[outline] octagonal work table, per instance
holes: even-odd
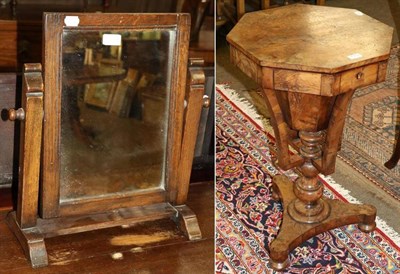
[[[348,224],[357,223],[362,231],[369,232],[375,228],[376,208],[370,205],[355,205],[323,198],[323,185],[318,179],[318,173],[328,175],[334,173],[336,156],[341,147],[341,139],[347,108],[354,92],[358,88],[384,81],[390,49],[393,29],[357,10],[298,4],[246,14],[227,36],[230,47],[231,61],[245,73],[260,85],[265,95],[265,101],[269,109],[277,147],[277,165],[283,169],[299,168],[301,175],[294,184],[283,175],[273,177],[273,196],[282,200],[284,210],[281,227],[276,239],[271,243],[270,250],[271,266],[276,270],[287,268],[289,252],[309,238],[325,231]],[[290,155],[289,144],[297,149],[299,154]]]

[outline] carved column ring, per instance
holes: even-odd
[[[316,176],[320,173],[319,172],[313,164],[309,162],[305,162],[301,167],[301,171],[304,176],[308,178],[311,178]]]
[[[320,157],[322,152],[321,151],[320,144],[323,137],[323,136],[322,132],[310,132],[300,131],[299,134],[301,140],[302,146],[300,150],[303,157],[310,159],[316,159]]]
[[[304,203],[307,204],[312,204],[316,202],[323,194],[323,188],[321,188],[321,187],[317,189],[312,191],[304,189],[300,186],[299,185],[295,185],[294,190],[296,197]]]
[[[304,140],[311,142],[320,140],[320,139],[322,136],[322,132],[320,131],[313,132],[309,131],[302,131],[302,129],[299,133],[300,137]]]
[[[314,149],[312,150],[306,147],[302,147],[300,150],[303,157],[311,159],[315,159],[319,158],[322,154],[321,150],[319,149]]]

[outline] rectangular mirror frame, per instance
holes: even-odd
[[[184,110],[184,103],[188,54],[188,47],[190,23],[190,17],[186,14],[101,14],[79,13],[44,13],[43,24],[44,29],[43,33],[44,47],[43,60],[45,93],[44,98],[44,127],[43,131],[42,172],[39,206],[41,218],[47,218],[103,212],[125,207],[141,206],[165,202],[175,204],[179,185],[178,172],[183,128]],[[60,160],[61,112],[62,66],[61,61],[62,35],[64,28],[88,28],[98,30],[125,29],[150,29],[171,28],[176,27],[176,41],[172,58],[171,92],[170,96],[167,141],[167,152],[165,172],[165,190],[159,189],[133,193],[122,194],[78,200],[68,203],[60,203]],[[64,22],[65,16],[78,16],[80,25],[76,27],[67,27]]]

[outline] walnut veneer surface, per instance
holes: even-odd
[[[261,66],[299,70],[331,73],[382,60],[387,58],[389,53],[387,47],[391,42],[392,28],[354,9],[337,8],[332,12],[332,7],[304,5],[296,4],[266,11],[261,11],[245,14],[238,25],[229,33],[227,40],[241,50],[245,50],[247,57]],[[362,54],[360,58],[356,59],[348,58],[354,54]],[[278,18],[285,18],[285,20],[275,20]]]
[[[290,5],[283,7],[245,14],[227,37],[230,47],[230,56],[233,63],[262,87],[271,116],[271,124],[274,130],[277,148],[277,165],[283,169],[298,168],[301,174],[294,185],[283,175],[273,177],[273,197],[282,201],[284,209],[280,232],[269,248],[272,268],[279,271],[285,269],[289,265],[288,253],[301,243],[311,237],[325,231],[348,224],[358,223],[361,231],[370,232],[375,228],[376,209],[370,205],[356,205],[340,203],[322,197],[323,186],[318,179],[318,174],[330,175],[334,172],[337,153],[341,146],[341,138],[347,109],[356,88],[384,81],[386,76],[387,61],[389,56],[393,29],[357,10],[307,5]],[[289,153],[289,145],[293,146],[299,153],[293,155]]]

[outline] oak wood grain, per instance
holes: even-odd
[[[41,120],[43,113],[41,102],[37,100],[38,91],[42,91],[41,73],[36,66],[26,65],[26,72],[34,71],[35,75],[26,79],[26,88],[33,96],[27,96],[26,123],[25,131],[27,137],[20,142],[25,147],[21,167],[23,171],[21,178],[16,217],[14,212],[9,215],[9,225],[20,242],[33,267],[46,266],[48,261],[43,238],[95,230],[117,226],[123,226],[168,217],[175,219],[190,240],[200,240],[201,234],[196,216],[184,203],[187,197],[191,166],[202,104],[202,97],[204,90],[204,73],[193,70],[190,85],[190,103],[184,118],[184,105],[189,37],[190,17],[186,14],[79,14],[45,13],[44,18],[44,64],[45,68],[44,79],[45,84],[44,127],[41,196],[38,192],[39,188],[38,182],[42,125],[34,127],[33,121]],[[64,20],[68,16],[78,16],[80,27],[101,30],[105,28],[175,28],[177,39],[172,49],[171,64],[171,81],[168,85],[172,91],[169,97],[169,106],[166,161],[165,187],[130,193],[117,193],[107,196],[92,197],[85,199],[60,200],[60,168],[61,170],[60,157],[61,107],[66,103],[61,100],[62,86],[76,83],[65,81],[62,71],[61,45],[64,29],[69,29]],[[37,218],[37,204],[40,196],[41,204],[40,218]],[[169,205],[178,201],[180,205],[177,209]],[[20,112],[13,112],[13,117],[23,117]],[[28,141],[35,140],[34,146]],[[182,133],[186,122],[185,134]]]
[[[54,217],[58,216],[59,194],[59,165],[60,145],[59,138],[61,130],[60,126],[61,122],[60,116],[61,110],[61,87],[60,72],[56,73],[60,68],[60,59],[62,46],[61,37],[63,23],[63,19],[61,15],[43,16],[43,43],[45,44],[43,48],[43,59],[42,63],[44,71],[43,75],[45,88],[44,111],[43,138],[43,150],[41,166],[42,179],[42,183],[40,191],[41,196],[40,207],[40,213],[41,217],[46,218]]]
[[[24,66],[23,85],[23,106],[25,110],[25,119],[21,123],[21,135],[20,142],[21,146],[20,161],[20,169],[18,189],[18,197],[16,219],[21,228],[32,227],[36,225],[36,220],[38,213],[39,187],[39,178],[42,134],[43,112],[43,88],[42,69],[40,64],[28,64]]]
[[[36,227],[31,227],[23,229],[19,226],[17,217],[14,211],[8,214],[6,221],[9,227],[13,231],[21,246],[25,255],[31,263],[32,267],[35,268],[45,266],[48,264],[47,252],[45,247],[44,238],[40,232]]]
[[[142,206],[154,203],[160,203],[168,201],[164,189],[158,189],[156,190],[139,192],[137,193],[127,193],[123,194],[119,193],[108,197],[95,197],[88,199],[83,199],[77,200],[75,199],[71,201],[67,200],[62,202],[60,202],[58,211],[60,216],[72,216],[84,214],[98,213],[125,207]]]
[[[187,104],[184,119],[184,128],[182,140],[182,144],[180,164],[178,179],[179,181],[179,186],[177,190],[176,204],[178,205],[186,203],[189,185],[188,183],[190,179],[192,165],[193,161],[198,130],[203,102],[203,97],[205,89],[204,85],[205,83],[205,74],[201,67],[189,67],[188,76]]]
[[[175,221],[184,233],[189,239],[190,240],[200,240],[202,237],[197,218],[193,211],[188,207],[185,205],[178,205],[180,206],[175,206],[175,208],[178,212],[178,217],[177,215],[174,219]]]
[[[192,269],[197,269],[198,273],[212,273],[214,269],[214,186],[213,181],[190,184],[188,204],[196,213],[203,238],[194,242],[189,242],[172,220],[166,219],[136,224],[131,226],[117,227],[47,238],[45,242],[47,250],[49,264],[46,268],[32,269],[25,257],[16,237],[12,233],[5,223],[6,211],[0,211],[0,238],[2,245],[0,252],[0,268],[4,273],[80,273],[84,272],[101,273],[105,270],[117,273],[143,272],[156,273],[161,269],[168,273],[190,273]],[[156,243],[150,239],[162,236],[163,240]],[[4,189],[0,189],[1,194]]]
[[[39,219],[36,227],[45,238],[48,238],[63,235],[95,230],[124,225],[134,224],[135,223],[166,218],[176,215],[176,211],[173,206],[166,203],[159,204],[155,204],[141,207],[125,208],[120,208],[112,211],[106,212],[67,217],[62,217],[46,219]]]
[[[190,18],[188,14],[122,14],[58,13],[44,13],[44,59],[45,77],[44,75],[46,93],[45,104],[45,113],[42,172],[43,180],[41,207],[41,217],[46,218],[57,217],[61,215],[73,215],[94,212],[106,211],[120,207],[126,207],[155,203],[166,201],[175,202],[177,194],[177,189],[181,187],[178,176],[180,171],[181,144],[183,131],[184,99],[186,84],[186,76],[189,40]],[[129,28],[167,28],[176,27],[176,45],[171,56],[172,64],[171,88],[174,92],[170,92],[168,121],[166,170],[165,179],[166,189],[163,196],[158,189],[152,194],[127,197],[127,195],[115,195],[111,198],[99,199],[95,198],[89,198],[84,201],[74,201],[61,204],[60,197],[60,134],[61,130],[60,117],[62,102],[61,97],[63,76],[60,68],[61,54],[60,49],[63,29],[69,29],[77,27],[65,26],[64,21],[65,16],[79,16],[79,27],[95,29],[100,30],[106,28],[124,27]]]
[[[184,116],[184,102],[186,87],[188,56],[190,34],[190,17],[186,15],[184,16],[179,16],[176,23],[178,28],[177,39],[177,45],[174,52],[173,58],[175,61],[171,71],[173,71],[171,83],[172,90],[175,90],[171,96],[169,108],[169,129],[167,142],[171,145],[168,150],[167,155],[169,162],[167,169],[168,173],[166,177],[168,192],[168,201],[174,204],[176,201],[179,184],[179,167],[181,155],[181,143],[183,134]]]

